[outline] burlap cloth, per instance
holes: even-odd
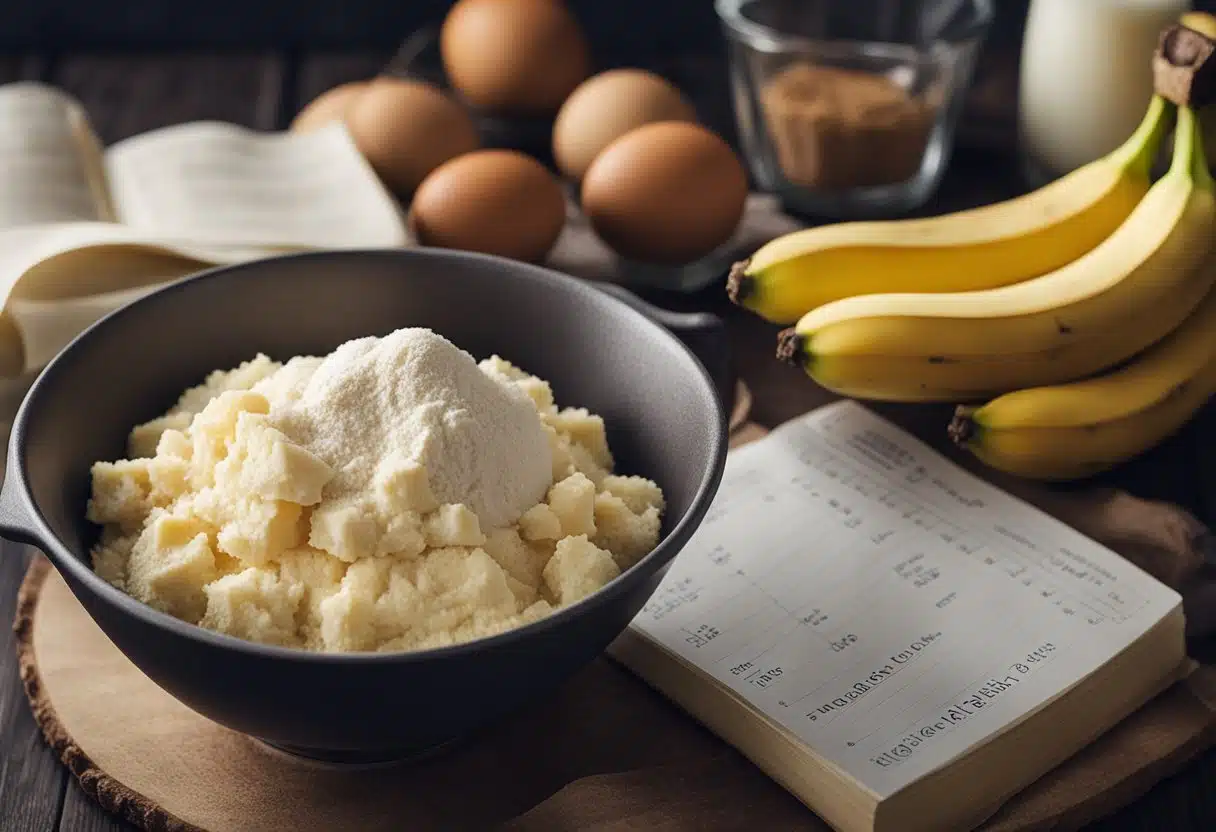
[[[488,732],[427,761],[363,770],[337,769],[290,758],[208,721],[167,695],[135,668],[102,634],[45,559],[38,559],[22,584],[16,627],[22,681],[43,734],[87,792],[106,809],[145,829],[223,832],[374,830],[652,830],[824,830],[822,822],[754,766],[609,658],[600,658],[555,694]],[[1216,669],[1202,666],[1087,749],[1010,801],[983,827],[988,830],[1075,829],[1132,801],[1216,741]],[[1193,632],[1214,628],[1204,597],[1213,585],[1200,579],[1210,536],[1197,520],[1176,507],[1106,491],[1048,495],[1030,488],[1018,492],[1185,592]],[[785,220],[758,202],[751,207],[748,245],[782,230]],[[746,420],[749,397],[744,389],[732,420],[733,445],[763,435],[764,430]],[[576,245],[588,267],[602,261]]]

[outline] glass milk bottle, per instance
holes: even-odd
[[[1153,91],[1151,60],[1162,31],[1192,7],[1190,0],[1032,0],[1026,26],[1021,62],[1019,121],[1021,152],[1034,185],[1061,176],[1114,150],[1134,132],[1144,115]]]

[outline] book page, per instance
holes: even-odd
[[[0,378],[39,369],[84,328],[109,312],[166,283],[215,265],[235,263],[272,255],[273,249],[187,243],[110,222],[64,222],[0,229],[0,322]]]
[[[51,87],[35,82],[18,82],[0,86],[0,164],[0,228],[55,222],[111,219],[99,158],[100,148],[81,107],[69,96]]]
[[[52,301],[132,288],[149,282],[149,275],[164,271],[161,264],[170,264],[168,271],[178,271],[176,264],[183,263],[194,271],[214,265],[235,263],[270,255],[275,249],[188,242],[110,222],[64,222],[0,230],[0,308],[6,308],[11,298]]]
[[[23,360],[22,372],[29,372],[44,367],[79,334],[106,315],[160,288],[165,283],[193,271],[181,263],[171,264],[161,261],[141,262],[141,258],[133,258],[145,282],[130,289],[108,291],[86,296],[55,301],[45,301],[10,299],[7,311],[20,338]]]
[[[218,242],[228,245],[276,246],[289,249],[387,247],[404,246],[408,241],[402,212],[356,148],[344,126],[338,123],[309,134],[259,132],[219,122],[199,122],[160,129],[119,142],[106,151],[106,165],[113,202],[120,220],[134,228],[198,242]]]
[[[1091,674],[1182,604],[1180,596],[1130,563],[1037,509],[989,485],[855,402],[842,402],[813,412],[730,454],[723,484],[702,525],[630,628],[707,674],[881,799],[891,795],[1028,716]]]

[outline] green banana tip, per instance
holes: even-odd
[[[754,292],[757,283],[747,272],[751,262],[750,257],[732,264],[727,280],[727,293],[730,300],[737,305],[742,305]]]
[[[778,335],[776,356],[780,361],[796,366],[805,367],[809,360],[810,354],[808,348],[810,340],[797,332],[795,328],[791,327],[781,331]]]
[[[961,447],[970,443],[978,431],[978,426],[973,417],[974,409],[967,406],[960,406],[956,408],[952,419],[947,429],[947,433],[954,444]]]

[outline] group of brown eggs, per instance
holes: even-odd
[[[532,262],[544,261],[568,220],[563,178],[577,187],[579,205],[594,233],[621,257],[638,262],[675,266],[695,261],[727,243],[741,221],[748,189],[747,176],[736,154],[722,138],[698,122],[694,107],[675,85],[654,73],[637,69],[615,69],[592,75],[588,43],[575,18],[560,0],[459,0],[444,19],[438,43],[450,92],[421,81],[387,76],[340,85],[315,98],[296,118],[290,129],[304,132],[342,118],[357,146],[386,185],[408,204],[409,225],[420,244],[485,252]],[[512,150],[484,148],[470,110],[504,119],[552,119],[552,152],[560,177],[530,155]]]

